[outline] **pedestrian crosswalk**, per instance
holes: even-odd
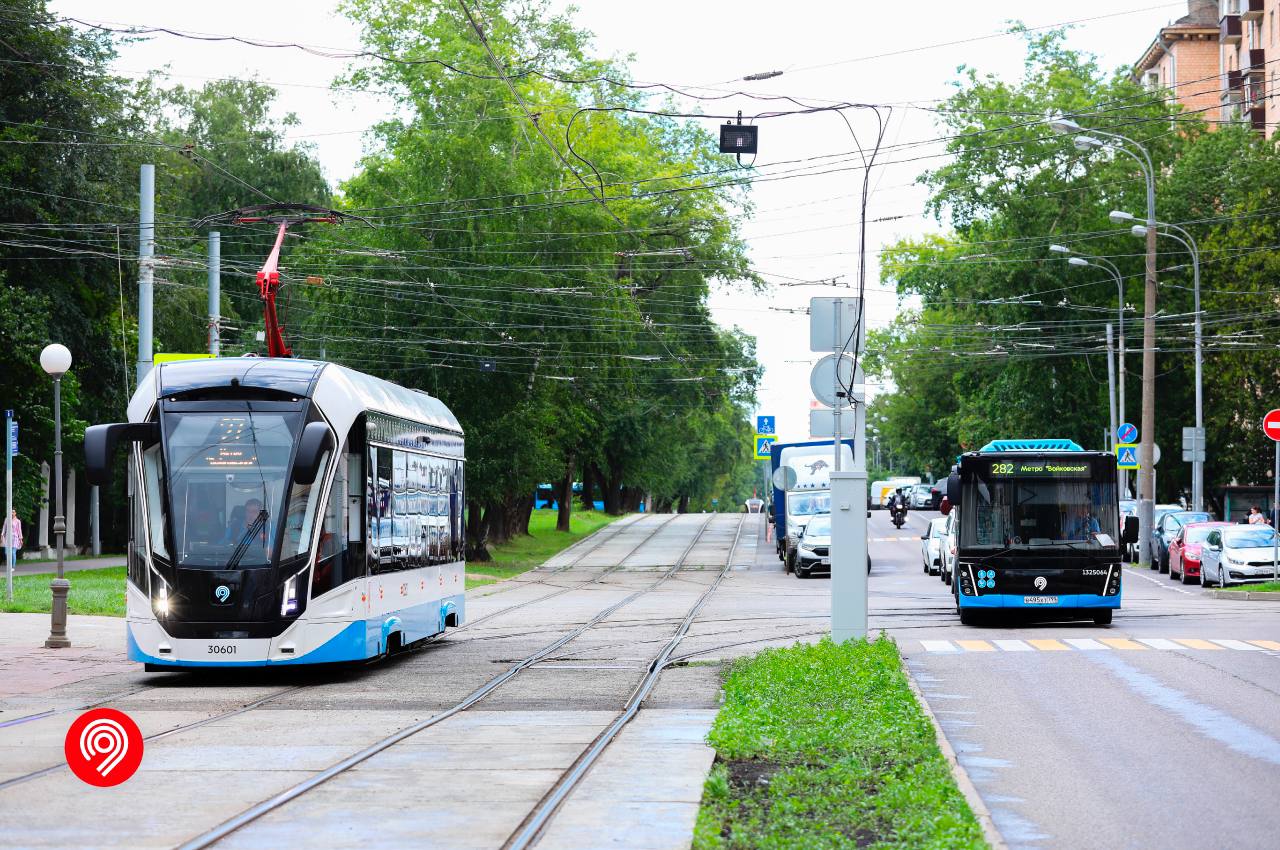
[[[1018,652],[1075,652],[1173,650],[1222,651],[1280,651],[1280,641],[1263,639],[1252,640],[1217,638],[1210,639],[1192,638],[1149,638],[1103,637],[1097,638],[1057,637],[1051,638],[1004,639],[921,639],[919,642],[925,651],[933,653]]]

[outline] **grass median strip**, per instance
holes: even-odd
[[[1221,588],[1226,591],[1267,592],[1280,593],[1280,582],[1270,581],[1270,582],[1236,585]]]
[[[865,848],[985,848],[980,828],[936,743],[934,728],[911,691],[895,643],[883,636],[874,641],[804,644],[767,651],[732,664],[725,680],[725,702],[708,737],[718,756],[705,786],[694,838],[694,850]]]

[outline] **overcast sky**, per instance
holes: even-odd
[[[1164,23],[1185,13],[1186,3],[1080,0],[1070,4],[1003,0],[918,0],[912,4],[854,1],[790,2],[655,0],[637,4],[608,0],[579,0],[576,20],[595,34],[598,54],[633,54],[636,79],[792,96],[814,103],[847,101],[894,104],[886,144],[926,141],[939,135],[928,108],[948,95],[963,63],[1013,80],[1020,74],[1023,54],[1021,39],[1000,34],[1014,18],[1034,28],[1077,19],[1069,44],[1096,53],[1107,69],[1134,62]],[[335,184],[355,172],[365,131],[392,108],[384,97],[362,93],[332,93],[327,86],[345,63],[299,53],[220,43],[208,44],[162,35],[123,47],[116,68],[129,75],[166,67],[174,82],[196,85],[217,76],[256,77],[280,88],[282,111],[295,112],[302,122],[293,134],[314,144],[327,175]],[[755,267],[773,281],[856,280],[858,171],[756,183],[755,214],[742,225]],[[184,4],[154,0],[56,0],[53,11],[101,22],[154,26],[340,48],[359,47],[358,33],[329,0]],[[851,294],[850,289],[788,285],[757,294],[723,290],[713,297],[714,314],[722,325],[740,327],[758,339],[758,355],[766,370],[758,411],[775,415],[784,440],[808,437],[809,370],[819,355],[808,352],[808,318],[801,311],[813,296]],[[901,161],[873,171],[869,219],[893,219],[868,225],[868,315],[871,328],[887,325],[899,307],[896,296],[879,285],[877,256],[880,248],[901,237],[941,229],[923,215],[924,192],[913,183],[923,170],[938,166],[939,145],[883,158]],[[767,172],[769,163],[840,154],[854,149],[848,128],[833,113],[763,121],[756,167]],[[875,121],[869,113],[848,114],[861,141],[872,140]],[[716,104],[714,110],[755,112],[770,108],[745,98]],[[782,70],[783,76],[760,83],[731,83],[749,73]]]

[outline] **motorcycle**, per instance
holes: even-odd
[[[908,508],[904,501],[899,501],[894,505],[892,513],[892,521],[896,528],[901,529],[906,521]]]

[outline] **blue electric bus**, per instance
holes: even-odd
[[[1114,610],[1121,606],[1123,544],[1137,537],[1136,523],[1121,525],[1117,497],[1115,456],[1111,453],[1086,451],[1073,441],[1061,439],[995,440],[978,451],[962,454],[948,482],[948,496],[957,515],[959,531],[953,592],[961,623],[974,624],[982,614],[1005,609],[1055,610],[1065,616],[1087,616],[1099,624],[1110,624]]]

